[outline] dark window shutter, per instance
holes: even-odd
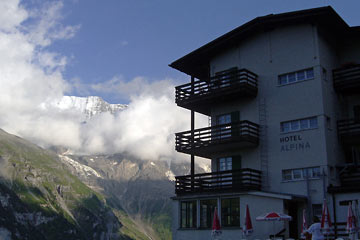
[[[241,156],[237,155],[239,156],[233,156],[232,159],[232,169],[234,170],[233,177],[233,183],[235,187],[243,185],[242,184],[242,176],[241,172],[235,171],[241,169]]]
[[[233,170],[236,170],[241,169],[241,156],[239,155],[235,156],[233,156],[232,159],[232,166]]]
[[[232,125],[231,130],[231,136],[234,137],[238,136],[240,135],[239,126],[238,124],[233,124],[239,122],[240,120],[240,112],[238,111],[236,111],[231,113],[231,121]]]
[[[235,111],[231,113],[231,121],[232,123],[237,122],[240,120],[240,112],[239,111]]]
[[[356,122],[360,121],[360,105],[355,105],[353,108],[354,113],[354,117],[355,121],[358,121]]]

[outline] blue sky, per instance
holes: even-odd
[[[225,33],[259,16],[270,14],[331,5],[350,26],[360,25],[360,0],[222,0],[102,0],[0,0],[0,128],[44,146],[56,145],[82,152],[102,153],[129,152],[142,159],[180,159],[186,157],[174,151],[174,133],[190,129],[190,115],[187,109],[176,107],[174,99],[174,86],[189,81],[189,77],[169,67],[168,64]],[[128,108],[114,115],[104,113],[87,121],[84,126],[81,113],[72,109],[61,109],[58,105],[64,95],[80,96],[98,95],[110,103],[128,103]],[[197,114],[196,119],[196,128],[208,126],[208,118]]]
[[[51,51],[58,52],[68,57],[68,62],[64,72],[64,78],[70,81],[74,79],[86,84],[97,84],[108,81],[115,76],[119,77],[124,81],[130,81],[139,76],[146,78],[150,82],[168,78],[175,79],[178,84],[188,81],[187,76],[170,68],[168,64],[202,45],[258,16],[270,14],[331,5],[349,25],[360,25],[360,17],[358,13],[360,6],[360,0],[339,0],[335,1],[325,0],[229,0],[224,1],[214,0],[179,1],[173,0],[70,0],[65,2],[62,11],[64,25],[81,25],[73,38],[61,41],[56,41],[49,47]],[[73,93],[78,95],[91,94],[100,94],[108,102],[126,101],[126,99],[113,94],[75,91]]]

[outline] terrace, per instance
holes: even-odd
[[[216,76],[212,77],[208,80],[195,80],[194,82],[181,85],[176,87],[175,97],[175,101],[178,106],[191,110],[193,110],[206,115],[210,115],[211,106],[215,103],[219,103],[246,98],[256,97],[258,88],[257,75],[246,69],[236,70],[238,69],[234,69],[217,73]]]

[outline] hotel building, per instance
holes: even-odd
[[[300,235],[303,209],[306,209],[308,224],[314,215],[321,215],[321,208],[324,198],[327,201],[332,221],[336,223],[333,236],[338,238],[344,231],[348,202],[360,200],[360,27],[351,27],[330,7],[318,8],[280,14],[272,14],[256,18],[199,48],[170,64],[174,68],[190,76],[190,82],[176,87],[176,105],[190,110],[191,124],[188,131],[176,133],[176,151],[190,155],[191,175],[176,177],[175,195],[173,199],[173,240],[210,239],[213,213],[217,206],[223,232],[222,239],[241,239],[241,227],[244,223],[245,206],[249,206],[255,233],[246,239],[265,239],[275,233],[280,237],[298,239]],[[293,221],[265,222],[255,221],[256,216],[275,210],[292,216]],[[211,163],[211,173],[196,173],[194,166],[197,157],[208,158]],[[206,115],[211,119],[209,128],[195,128],[195,112]]]

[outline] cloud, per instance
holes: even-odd
[[[174,133],[179,131],[188,130],[190,126],[190,115],[188,111],[177,107],[174,101],[174,80],[169,79],[149,80],[144,77],[137,77],[131,80],[127,80],[120,76],[116,76],[106,82],[88,85],[83,83],[77,78],[69,80],[64,79],[63,74],[67,64],[67,58],[60,53],[48,51],[46,47],[51,45],[55,41],[68,39],[74,36],[80,26],[64,26],[61,22],[62,18],[61,11],[63,5],[61,1],[46,3],[38,10],[26,9],[20,5],[19,1],[3,0],[0,4],[0,12],[4,13],[0,18],[0,127],[9,132],[28,139],[42,146],[60,145],[70,148],[77,152],[94,153],[107,153],[126,152],[141,159],[173,159],[181,157],[174,151]],[[86,93],[95,91],[100,94],[116,94],[128,99],[129,105],[127,109],[115,115],[104,113],[86,120],[86,125],[82,123],[84,119],[81,113],[71,110],[63,110],[53,106],[49,103],[56,102],[75,88],[79,92]],[[200,117],[197,126],[204,126],[206,120]]]
[[[20,6],[19,5],[19,1],[21,0],[4,0],[0,1],[0,31],[10,32],[16,30],[20,23],[24,21],[28,16],[28,14],[26,10]]]
[[[41,8],[37,9],[33,9],[29,10],[30,15],[29,22],[27,26],[28,34],[31,41],[37,45],[42,47],[50,45],[54,40],[65,39],[69,39],[73,37],[80,28],[80,25],[70,26],[63,26],[61,22],[63,18],[61,11],[63,7],[63,1],[57,1],[55,2],[46,2]]]
[[[122,76],[116,76],[111,79],[107,81],[100,83],[92,84],[89,86],[83,86],[83,88],[88,88],[92,91],[101,94],[108,94],[121,96],[123,98],[130,98],[137,97],[141,95],[149,95],[153,96],[158,97],[165,95],[169,97],[173,96],[174,90],[174,80],[170,79],[157,80],[150,82],[147,78],[143,77],[136,77],[130,81],[126,81]]]

